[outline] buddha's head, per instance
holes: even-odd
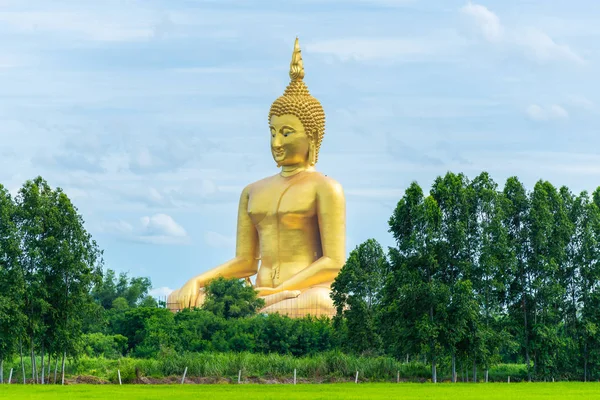
[[[318,160],[318,154],[325,129],[325,114],[319,101],[310,95],[307,87],[303,81],[304,69],[298,39],[296,38],[290,69],[290,75],[291,81],[282,96],[275,100],[271,107],[269,114],[269,122],[271,134],[271,148],[273,157],[278,166],[304,164],[314,166]]]

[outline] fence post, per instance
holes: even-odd
[[[508,376],[508,383],[510,383],[510,376]]]
[[[356,385],[358,382],[358,378],[359,372],[357,369],[356,374],[355,381]]]
[[[184,382],[187,372],[188,367],[186,365],[184,372],[181,382],[181,384],[184,384]]]
[[[13,372],[13,368],[11,368],[9,375],[8,384],[11,384],[11,381]]]
[[[242,383],[241,382],[241,371],[242,373],[241,368],[238,373],[238,384]]]
[[[297,376],[296,369],[294,369],[294,385],[296,385],[297,380]]]
[[[123,384],[122,383],[121,378],[120,369],[118,369],[118,375],[119,385]]]

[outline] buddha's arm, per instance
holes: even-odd
[[[258,234],[248,214],[247,210],[249,195],[249,187],[246,187],[242,192],[239,203],[236,242],[236,256],[232,259],[216,267],[189,280],[176,294],[181,308],[189,307],[196,305],[196,301],[199,289],[203,287],[211,280],[221,276],[227,278],[245,278],[253,275],[257,273],[258,263],[257,251],[258,247]]]
[[[314,285],[331,282],[335,279],[344,264],[345,254],[345,200],[342,188],[337,182],[328,179],[317,188],[317,212],[323,255],[309,266],[281,284],[278,289],[293,290],[303,289]]]

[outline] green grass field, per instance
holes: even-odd
[[[113,400],[124,399],[164,400],[168,399],[187,400],[196,400],[200,398],[213,399],[241,399],[245,400],[264,399],[387,399],[449,399],[468,400],[473,399],[524,400],[547,399],[571,399],[575,400],[600,399],[600,383],[541,383],[437,384],[417,384],[411,383],[389,384],[361,384],[346,383],[342,384],[263,385],[235,384],[213,385],[77,385],[62,386],[4,385],[0,386],[0,396],[3,400],[14,399],[24,400],[109,399]]]

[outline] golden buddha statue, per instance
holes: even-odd
[[[170,295],[167,302],[170,309],[175,310],[201,305],[204,300],[203,287],[211,280],[220,276],[227,278],[247,278],[256,275],[255,289],[266,304],[260,312],[285,314],[295,318],[310,315],[335,315],[335,310],[330,295],[330,286],[345,262],[345,200],[341,184],[314,170],[325,129],[325,115],[320,102],[310,95],[304,80],[304,66],[297,37],[289,72],[291,80],[283,95],[272,104],[269,114],[271,153],[281,172],[248,185],[242,191],[239,203],[235,258],[191,279],[181,288]]]

